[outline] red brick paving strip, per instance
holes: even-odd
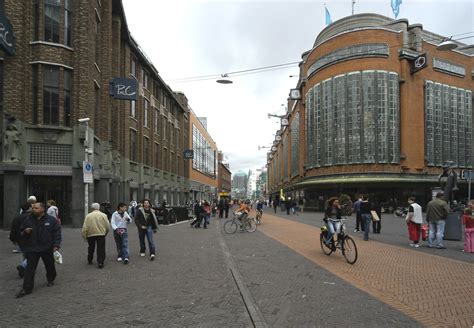
[[[358,250],[358,260],[353,266],[347,263],[339,250],[328,257],[322,253],[319,242],[319,228],[301,223],[280,218],[266,213],[264,222],[258,229],[268,236],[280,242],[356,287],[368,293],[385,303],[390,305],[428,327],[454,327],[471,328],[474,324],[474,264],[449,259],[433,255],[418,252],[414,249],[406,249],[374,241],[365,242],[359,239],[355,239]]]

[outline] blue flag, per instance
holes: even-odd
[[[392,10],[395,16],[395,18],[397,18],[400,10],[400,5],[402,2],[402,0],[391,0],[391,4]]]
[[[332,23],[331,15],[330,14],[326,6],[325,8],[325,24],[328,25]]]

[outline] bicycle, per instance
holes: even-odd
[[[256,222],[254,218],[248,217],[242,220],[239,220],[235,214],[234,214],[232,219],[231,219],[224,223],[224,231],[229,234],[232,234],[236,232],[239,227],[240,227],[241,231],[254,232],[257,230],[257,226]]]
[[[356,245],[354,241],[350,236],[345,233],[346,228],[344,222],[348,219],[340,219],[341,224],[337,233],[336,231],[337,237],[336,243],[332,238],[328,246],[326,243],[327,237],[329,231],[326,225],[321,227],[320,240],[321,249],[325,255],[329,256],[338,249],[340,249],[344,257],[349,264],[353,264],[357,261],[358,255],[357,249]]]
[[[256,216],[255,220],[257,225],[260,225],[261,223],[261,219],[263,215],[263,211],[262,210],[258,210],[257,208],[256,212]]]

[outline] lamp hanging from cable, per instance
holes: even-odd
[[[215,81],[218,83],[223,84],[232,84],[233,82],[229,77],[227,73],[223,74],[221,74],[221,78]]]
[[[454,42],[452,41],[452,37],[448,37],[450,38],[444,38],[441,43],[437,46],[437,50],[444,51],[449,51],[457,48],[459,46]]]

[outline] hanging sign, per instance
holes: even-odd
[[[114,99],[133,100],[137,101],[137,95],[138,83],[135,79],[131,78],[132,79],[124,78],[114,78],[109,83],[109,93]]]
[[[13,56],[15,53],[15,46],[14,48],[15,38],[13,32],[13,28],[11,24],[8,19],[4,16],[0,14],[0,48],[2,48],[8,55]]]

